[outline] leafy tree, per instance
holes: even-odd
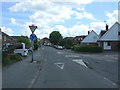
[[[63,38],[61,34],[60,35],[59,31],[53,31],[49,36],[50,42],[56,45],[57,45],[59,41]]]
[[[18,42],[22,43],[26,43],[24,44],[29,47],[30,45],[31,47],[30,40],[26,38],[21,36],[21,37],[18,38]]]
[[[72,43],[73,43],[71,39],[65,39],[65,46],[68,50],[69,49],[72,47]]]
[[[60,47],[61,46],[65,46],[65,39],[60,39],[59,42]]]

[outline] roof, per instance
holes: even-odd
[[[79,36],[74,37],[76,38],[86,37],[88,35],[83,35]]]
[[[120,25],[117,21],[105,34],[97,41],[118,41],[118,30],[120,32],[118,28],[119,26],[120,28]],[[119,37],[120,37],[120,36],[119,35]]]
[[[66,37],[63,39],[73,39],[75,37]]]
[[[92,30],[88,35],[89,36],[87,36],[83,39],[84,40],[80,42],[84,43],[96,43],[99,38],[99,36],[96,32]]]

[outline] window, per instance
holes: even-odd
[[[118,32],[118,35],[120,35],[120,32]]]
[[[107,44],[109,47],[111,44],[111,42],[109,40]]]
[[[6,36],[4,34],[4,41],[6,41]]]

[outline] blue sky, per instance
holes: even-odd
[[[58,31],[65,37],[73,36],[72,37],[80,35],[86,35],[89,29],[90,30],[91,29],[96,31],[99,35],[100,30],[104,29],[105,25],[104,20],[110,27],[117,21],[118,13],[118,2],[94,2],[91,0],[87,0],[90,2],[86,3],[79,3],[75,1],[71,2],[72,4],[61,2],[60,5],[57,1],[58,4],[51,2],[47,0],[43,1],[37,1],[37,2],[33,4],[34,3],[30,0],[30,2],[2,2],[2,10],[1,8],[2,16],[2,25],[1,27],[3,32],[7,33],[7,34],[16,36],[17,35],[24,35],[28,36],[32,33],[31,32],[28,26],[32,24],[34,24],[38,26],[38,29],[36,29],[35,34],[36,34],[38,38],[49,37],[49,34],[53,31],[57,30]]]

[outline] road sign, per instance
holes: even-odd
[[[38,38],[37,37],[35,34],[31,34],[30,37],[31,40],[34,41]]]
[[[37,26],[31,25],[33,26],[29,26],[30,29],[33,34],[36,28],[37,30]]]

